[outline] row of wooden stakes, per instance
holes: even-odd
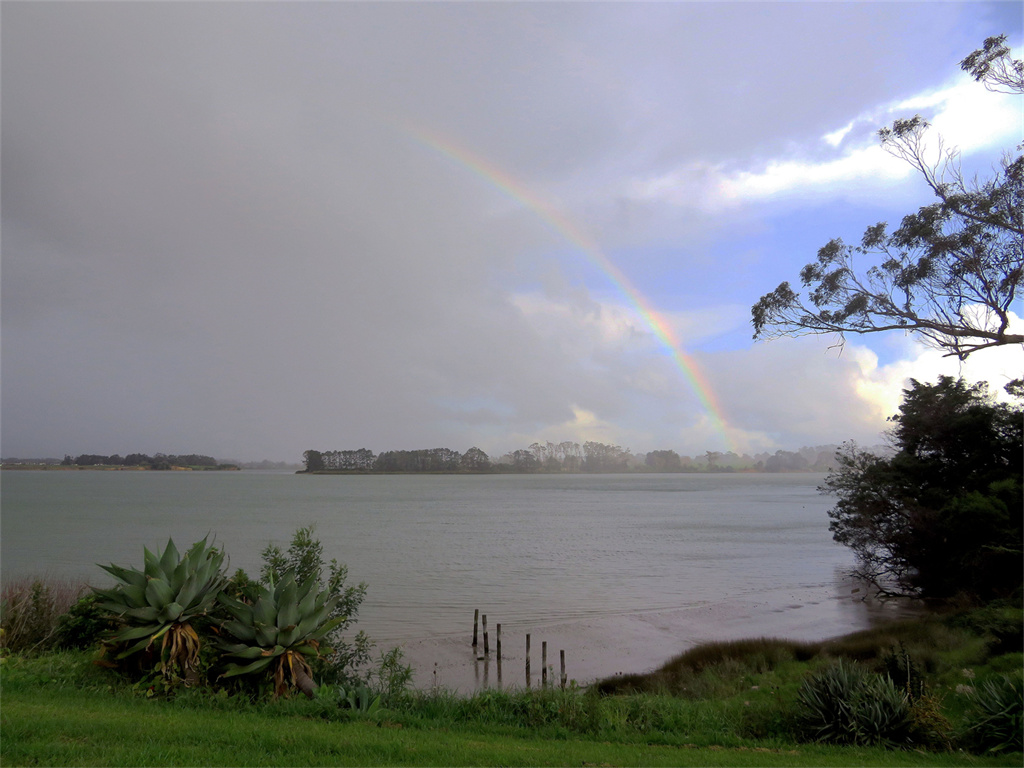
[[[477,608],[474,613],[474,621],[472,641],[472,646],[475,652],[479,647],[479,633],[480,621],[482,617],[483,656],[477,656],[477,660],[485,660],[490,658],[490,647],[486,613],[482,616]],[[525,672],[526,687],[531,688],[531,635],[527,632],[526,637]],[[543,641],[541,648],[541,684],[543,688],[548,686],[547,641]],[[498,673],[500,682],[502,655],[501,625],[499,622],[496,626],[496,658],[498,666]],[[565,650],[561,648],[559,652],[560,658],[560,685],[563,690],[567,682],[565,655]]]

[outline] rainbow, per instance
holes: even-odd
[[[540,217],[545,223],[576,247],[603,273],[636,310],[663,346],[668,352],[711,420],[713,426],[723,437],[729,450],[739,452],[732,438],[720,404],[699,365],[685,350],[672,329],[624,274],[604,253],[595,241],[559,209],[535,193],[498,166],[462,147],[426,130],[407,128],[405,132],[414,139],[473,173]]]

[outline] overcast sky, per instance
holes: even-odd
[[[958,62],[988,36],[1006,33],[1020,57],[1022,3],[38,3],[2,3],[2,456],[198,452],[242,460],[300,460],[304,449],[482,448],[494,456],[539,440],[597,440],[634,449],[774,451],[853,439],[876,444],[909,376],[929,382],[942,371],[1002,383],[1024,367],[1020,348],[981,352],[962,368],[900,335],[851,338],[840,355],[827,336],[753,343],[749,307],[783,280],[792,280],[833,236],[855,241],[875,221],[893,222],[931,200],[921,180],[878,148],[873,132],[893,119],[920,113],[963,152],[966,167],[985,170],[1023,139],[1021,97],[992,95],[960,74]],[[663,322],[681,343],[676,356],[654,330]]]

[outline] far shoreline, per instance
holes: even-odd
[[[144,466],[92,465],[73,465],[69,466],[56,464],[1,464],[0,471],[29,471],[36,472],[43,471],[50,472],[54,471],[63,472],[88,471],[111,472],[179,472],[199,472],[242,471],[240,467],[233,465],[224,465],[207,467],[201,466],[172,466],[165,468],[159,468]]]

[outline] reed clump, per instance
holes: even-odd
[[[44,576],[31,578],[24,578],[4,584],[0,593],[0,647],[10,652],[38,652],[58,647],[62,620],[87,590],[87,585],[75,580]]]

